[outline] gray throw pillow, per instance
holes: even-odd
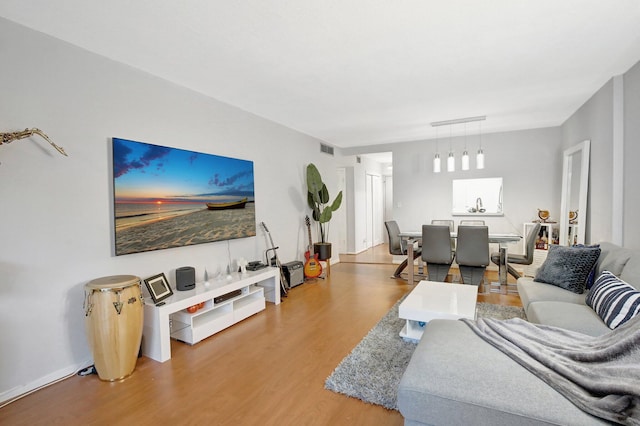
[[[578,294],[584,293],[588,276],[599,256],[601,251],[600,247],[570,247],[555,245],[550,245],[549,248],[547,258],[538,270],[534,281],[546,283],[554,285]]]

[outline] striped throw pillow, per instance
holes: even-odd
[[[624,281],[619,279],[615,275],[608,271],[603,271],[603,273],[598,277],[586,298],[586,304],[594,309],[600,318],[606,323],[609,328],[614,329],[628,321],[632,318],[640,313],[640,292]]]

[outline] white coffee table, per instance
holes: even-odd
[[[399,318],[406,320],[406,324],[400,333],[401,337],[419,341],[422,336],[425,324],[432,319],[458,319],[462,318],[475,319],[476,306],[478,287],[473,285],[469,285],[427,281],[421,281],[399,306]]]

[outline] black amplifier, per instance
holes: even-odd
[[[298,285],[303,284],[304,280],[304,266],[302,262],[298,261],[294,261],[282,264],[283,272],[285,277],[287,281],[287,287],[290,288],[294,287]]]

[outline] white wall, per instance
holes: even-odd
[[[393,216],[402,230],[419,230],[422,224],[428,223],[433,219],[454,219],[457,224],[463,216],[452,217],[452,179],[503,177],[505,215],[501,217],[482,217],[494,232],[522,232],[522,223],[537,218],[537,208],[552,210],[552,216],[557,218],[559,213],[560,191],[558,183],[561,179],[560,128],[547,128],[530,130],[482,135],[486,166],[484,170],[474,170],[475,160],[471,162],[472,170],[460,171],[459,157],[464,145],[464,138],[454,138],[452,144],[458,156],[458,171],[450,173],[445,171],[438,174],[432,173],[432,159],[435,152],[435,140],[408,142],[382,146],[379,151],[393,151]],[[440,156],[445,158],[449,142],[440,140]],[[469,152],[475,152],[476,148],[469,145]],[[376,147],[366,147],[365,150],[372,150]]]
[[[623,168],[614,167],[614,126],[616,109],[614,106],[617,101],[613,81],[609,80],[562,125],[563,149],[586,139],[591,139],[590,172],[586,238],[588,242],[610,241],[614,232],[611,224],[620,223],[623,230],[615,229],[622,233],[624,247],[640,249],[640,241],[637,237],[640,233],[640,225],[636,219],[638,209],[640,209],[640,199],[637,195],[637,183],[640,179],[640,169],[636,166],[640,155],[640,85],[640,61],[623,75],[622,103],[624,108],[622,115],[623,127]],[[614,176],[621,173],[623,207],[621,212],[615,209],[614,194],[621,188],[613,188],[618,184]],[[614,216],[622,214],[622,220],[618,222]]]
[[[613,156],[612,145],[613,127],[613,117],[612,113],[613,101],[612,82],[610,80],[571,116],[562,126],[562,144],[563,150],[587,139],[591,140],[590,149],[589,192],[587,208],[587,225],[585,236],[585,242],[611,241],[612,200],[613,170],[612,166]]]
[[[637,185],[640,180],[640,168],[638,164],[640,156],[640,61],[624,74],[624,165],[623,188],[624,205],[623,210],[623,242],[625,247],[640,249],[640,222],[637,217],[640,210],[640,198]]]
[[[306,205],[305,167],[311,160],[319,167],[329,187],[336,187],[335,158],[319,154],[319,141],[240,110],[0,18],[0,52],[4,65],[0,69],[0,112],[2,132],[38,126],[69,153],[68,159],[60,155],[38,136],[0,146],[0,198],[2,202],[0,273],[0,320],[3,325],[0,337],[0,402],[90,364],[91,356],[84,334],[83,287],[90,280],[106,275],[131,274],[144,278],[163,271],[174,286],[174,269],[186,265],[194,266],[201,280],[205,269],[227,264],[229,250],[232,258],[262,259],[268,242],[259,228],[257,237],[115,257],[113,246],[110,137],[118,137],[254,161],[257,222],[266,222],[277,245],[282,262],[302,258],[307,239],[304,217],[309,211]]]

